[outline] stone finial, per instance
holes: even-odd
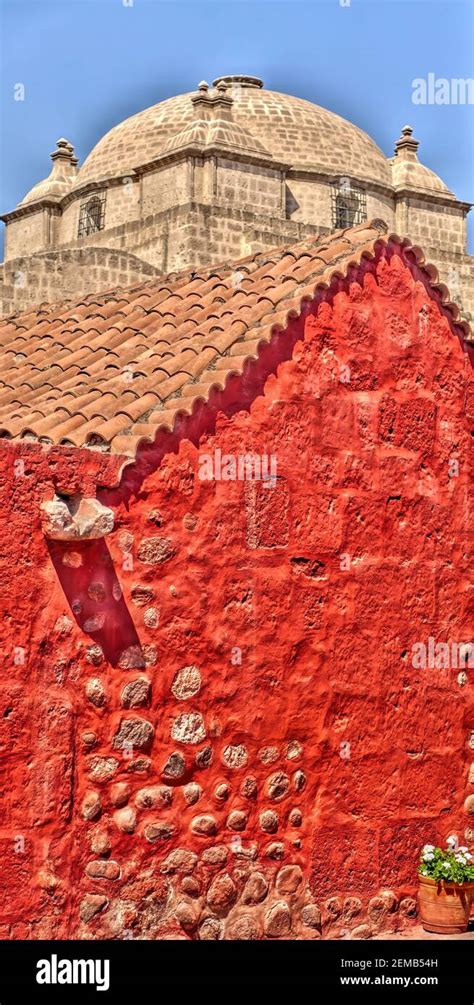
[[[51,156],[53,163],[59,159],[70,162],[74,157],[74,147],[66,138],[61,138],[56,141],[56,149],[51,154]]]
[[[75,165],[76,167],[78,163],[78,159],[77,157],[74,153],[74,147],[68,140],[67,145],[69,150],[72,156],[71,157],[71,164]]]
[[[211,93],[207,81],[202,81],[198,86],[198,92],[192,95],[191,99],[193,104],[195,118],[207,121],[214,118],[218,118],[229,120],[232,118],[232,110],[233,99],[228,91],[228,83],[224,80],[219,80],[213,93]]]
[[[407,125],[402,128],[400,136],[395,145],[395,155],[404,159],[416,160],[419,143],[413,136],[413,128]]]
[[[207,121],[211,116],[210,108],[211,104],[211,96],[209,92],[209,84],[204,79],[199,83],[197,92],[192,94],[191,98],[193,109],[194,118],[198,120]]]
[[[66,178],[75,176],[78,159],[75,155],[73,145],[66,138],[59,138],[56,143],[56,148],[51,154],[51,158],[53,165],[53,170],[52,174],[54,178],[58,175]]]
[[[233,98],[230,93],[227,81],[221,78],[217,84],[212,99],[212,105],[213,117],[228,121],[232,121],[232,112]]]

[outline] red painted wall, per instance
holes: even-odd
[[[459,669],[414,669],[411,649],[416,642],[470,642],[474,598],[470,580],[473,384],[472,360],[414,266],[393,250],[334,285],[263,352],[261,361],[195,416],[184,430],[196,443],[207,428],[201,454],[267,452],[277,457],[278,483],[199,480],[199,449],[189,440],[167,437],[153,449],[143,450],[116,489],[118,460],[91,451],[49,450],[36,444],[2,444],[2,671],[0,722],[2,773],[0,904],[3,937],[71,937],[316,938],[402,927],[415,916],[416,862],[420,846],[453,833],[472,845],[464,800],[474,789],[472,684],[458,680]],[[39,504],[59,489],[94,494],[97,483],[101,500],[116,508],[116,531],[106,540],[76,544],[46,543],[40,531]],[[254,396],[299,337],[293,354]]]

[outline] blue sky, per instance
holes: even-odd
[[[389,156],[403,124],[411,124],[420,143],[419,158],[441,176],[460,199],[474,202],[474,105],[413,105],[412,80],[432,74],[444,78],[474,77],[474,0],[435,2],[428,0],[352,0],[348,7],[335,0],[249,0],[197,2],[141,0],[0,0],[2,25],[1,64],[1,212],[12,209],[34,183],[50,173],[49,155],[58,137],[65,136],[75,145],[80,162],[108,129],[126,117],[169,96],[196,88],[198,82],[225,73],[247,73],[262,77],[269,88],[297,95],[333,110],[365,129]],[[25,101],[14,101],[14,86],[21,82],[25,88]]]

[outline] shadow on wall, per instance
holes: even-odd
[[[49,541],[48,546],[51,560],[73,615],[80,629],[100,645],[108,662],[114,667],[123,666],[130,668],[144,668],[145,661],[139,638],[123,597],[122,588],[116,575],[112,559],[104,539],[74,543],[74,550],[65,547],[62,542]]]

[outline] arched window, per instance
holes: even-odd
[[[98,231],[104,228],[106,193],[94,194],[86,202],[82,203],[80,209],[78,236],[80,237],[89,235]]]
[[[332,184],[332,222],[334,230],[343,229],[352,227],[366,220],[366,194],[364,190],[353,186],[348,178],[343,178],[336,181]]]

